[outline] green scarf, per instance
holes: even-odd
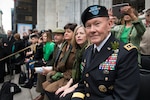
[[[72,73],[72,77],[74,81],[74,83],[76,83],[81,79],[81,75],[82,67],[81,69],[82,66],[81,65],[82,57],[86,47],[87,47],[87,41],[84,46],[82,48],[78,47],[80,48],[77,48],[75,59],[73,66]]]

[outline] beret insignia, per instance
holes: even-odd
[[[90,12],[94,15],[98,15],[100,9],[101,8],[97,6],[94,6],[90,7],[89,13]]]

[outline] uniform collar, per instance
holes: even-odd
[[[94,44],[94,50],[97,49],[98,51],[99,52],[104,45],[111,35],[111,33],[109,33],[107,37],[102,41],[103,42],[99,44],[101,45],[97,46]]]

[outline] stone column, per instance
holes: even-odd
[[[45,0],[37,0],[37,28],[39,31],[43,29],[45,29]]]
[[[56,0],[45,0],[45,29],[52,29],[52,30],[56,28]],[[41,0],[41,1],[42,1],[43,0]]]
[[[114,1],[110,0],[100,0],[100,5],[102,5],[106,7],[107,9],[112,8],[112,2]]]
[[[149,9],[150,8],[149,4],[150,6],[150,0],[145,0],[145,9]]]

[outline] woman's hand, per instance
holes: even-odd
[[[62,92],[66,90],[64,89],[68,89],[71,85],[73,83],[73,79],[71,78],[68,83],[64,86],[58,89],[55,93],[57,95]]]
[[[69,87],[66,85],[61,87],[54,93],[57,95],[62,92]]]
[[[136,9],[134,9],[130,6],[125,6],[120,9],[121,11],[122,12],[120,13],[127,14],[133,19],[131,20],[138,20],[138,18],[135,14],[134,12],[136,12],[134,10]]]
[[[64,90],[64,91],[60,96],[60,97],[64,97],[68,94],[74,91],[75,89],[73,86],[71,87]]]

